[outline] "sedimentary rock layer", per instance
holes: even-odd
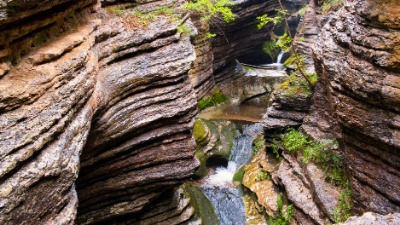
[[[397,122],[400,115],[400,103],[399,99],[400,89],[398,84],[400,80],[399,59],[400,34],[398,17],[400,10],[397,1],[353,1],[347,3],[340,10],[329,17],[321,32],[318,50],[318,74],[326,82],[327,100],[329,109],[340,127],[344,143],[344,157],[350,171],[355,203],[355,209],[359,212],[372,211],[384,214],[400,210],[400,155],[398,150],[400,146],[400,127]]]
[[[188,37],[182,37],[177,30],[178,22],[172,23],[163,16],[157,17],[154,22],[141,27],[134,27],[128,17],[113,16],[110,10],[101,9],[96,1],[33,1],[26,5],[14,1],[1,8],[0,55],[0,180],[0,224],[72,224],[77,214],[78,195],[80,208],[77,223],[87,224],[105,221],[138,211],[166,190],[180,183],[194,172],[198,164],[194,156],[195,143],[191,134],[193,119],[197,113],[195,96],[188,73],[195,58],[193,47]],[[13,10],[21,13],[3,14]]]

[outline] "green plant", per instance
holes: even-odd
[[[193,1],[189,2],[184,5],[184,9],[185,9],[189,11],[193,11],[198,13],[201,15],[201,19],[207,21],[211,20],[211,18],[217,18],[222,17],[225,22],[230,22],[234,20],[235,18],[235,14],[233,14],[230,8],[228,8],[234,4],[232,1],[228,0],[196,0],[198,1]]]
[[[295,98],[300,95],[304,95],[305,96],[310,97],[312,93],[309,85],[307,81],[301,76],[296,76],[296,74],[292,73],[289,77],[289,79],[276,87],[277,95],[278,96],[283,95],[281,96],[286,96],[290,98]]]
[[[202,99],[198,101],[198,108],[201,110],[224,102],[227,101],[227,97],[216,87],[215,86],[213,90],[211,96],[205,97]]]
[[[177,29],[179,33],[180,33],[185,36],[188,36],[191,32],[191,30],[184,24],[180,24],[182,25],[178,25]]]
[[[279,53],[280,49],[278,45],[277,46],[276,41],[272,40],[270,40],[263,43],[263,51],[267,54],[272,58],[273,58]]]
[[[333,216],[336,223],[343,222],[348,219],[351,215],[351,211],[352,207],[351,202],[352,196],[352,192],[349,188],[345,188],[340,194],[337,207],[335,209],[332,213]]]
[[[261,148],[265,147],[265,144],[264,135],[259,135],[258,137],[253,140],[252,144],[252,148],[254,153],[258,152]]]
[[[290,152],[302,153],[302,161],[305,163],[312,161],[323,168],[326,176],[325,180],[334,184],[339,187],[342,191],[339,199],[337,208],[332,213],[336,222],[343,222],[350,216],[351,208],[351,201],[352,195],[349,181],[346,178],[345,172],[341,167],[340,158],[338,154],[332,151],[332,149],[338,149],[338,144],[337,140],[331,139],[313,140],[309,137],[301,132],[293,129],[289,129],[286,133],[282,135],[282,145]]]
[[[280,157],[279,148],[278,143],[276,139],[273,139],[272,142],[272,146],[271,144],[272,151],[275,155],[278,160]]]
[[[259,168],[259,172],[258,170],[256,181],[258,181],[269,180],[271,177],[270,173],[267,171],[265,171],[261,168]]]
[[[286,209],[284,209],[283,205],[283,197],[281,192],[277,200],[278,211],[278,215],[274,217],[270,216],[268,218],[268,225],[289,225],[291,222],[293,218],[294,213],[294,209],[293,205],[290,204]]]
[[[205,145],[206,143],[207,134],[206,129],[207,129],[205,123],[200,119],[196,119],[196,120],[193,127],[193,133],[196,143],[200,145]]]
[[[298,131],[293,129],[288,129],[288,131],[286,133],[282,135],[282,143],[285,148],[290,152],[295,152],[302,151],[304,147],[308,144],[308,141],[305,135]]]
[[[267,43],[264,49],[265,52],[271,56],[276,46],[283,51],[291,53],[290,61],[287,61],[283,64],[286,66],[291,65],[295,65],[295,69],[302,75],[311,87],[315,85],[317,78],[307,73],[304,63],[304,57],[296,49],[291,46],[293,42],[291,33],[289,27],[288,20],[291,16],[288,12],[284,7],[281,1],[282,0],[278,0],[281,8],[276,10],[277,12],[275,16],[271,17],[267,14],[257,17],[259,21],[258,26],[257,24],[258,29],[263,29],[261,28],[267,27],[268,24],[272,24],[272,28],[273,29],[269,30],[272,40],[276,42],[276,44]],[[277,36],[273,31],[275,27],[281,25],[279,24],[284,24],[285,31],[283,35]]]

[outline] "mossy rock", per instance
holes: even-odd
[[[197,119],[194,124],[193,130],[193,134],[196,142],[198,145],[205,146],[208,142],[210,138],[210,130],[203,121],[204,120],[198,119]]]
[[[198,106],[199,110],[202,110],[206,108],[214,106],[227,101],[228,100],[226,96],[221,92],[219,88],[215,86],[212,91],[209,95],[203,98],[198,101]]]
[[[292,74],[291,73],[288,80],[277,86],[275,93],[276,98],[289,98],[293,99],[300,96],[303,98],[307,98],[311,97],[312,93],[311,88],[308,83],[306,79],[300,75]]]
[[[242,183],[243,177],[245,172],[244,168],[245,170],[245,165],[242,165],[242,166],[238,168],[233,177],[233,181],[237,182]]]
[[[208,160],[212,157],[213,159],[218,158],[227,161],[229,160],[230,153],[233,146],[233,142],[236,134],[236,125],[228,121],[216,120],[202,120],[198,119],[195,124],[194,129],[194,135],[197,143],[196,156],[200,161],[200,168],[196,171],[196,175],[200,177],[207,175],[207,169],[206,165]]]
[[[218,218],[216,214],[213,206],[209,200],[199,188],[189,183],[186,183],[182,185],[183,190],[187,193],[190,198],[190,202],[191,206],[195,209],[195,213],[194,218],[190,219],[193,221],[197,220],[198,222],[200,219],[202,225],[216,225],[220,224]]]

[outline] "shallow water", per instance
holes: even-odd
[[[253,152],[252,147],[252,142],[258,135],[262,133],[262,127],[260,123],[246,124],[237,123],[238,130],[237,131],[237,135],[234,141],[227,167],[218,167],[210,172],[209,176],[205,177],[200,183],[200,187],[203,192],[209,199],[213,206],[220,221],[221,225],[245,224],[246,222],[244,204],[242,199],[243,195],[241,190],[234,185],[232,181],[234,174],[238,168],[246,163],[251,157]]]

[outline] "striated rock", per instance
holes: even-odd
[[[337,187],[336,187],[331,183],[327,183],[325,180],[326,176],[323,170],[319,168],[313,163],[308,163],[305,167],[305,175],[309,181],[313,195],[314,200],[327,217],[334,221],[333,213],[337,206],[338,206],[338,202],[340,193]]]
[[[400,214],[398,213],[384,215],[380,215],[375,213],[370,212],[366,212],[368,213],[365,213],[361,216],[357,216],[351,217],[343,223],[339,223],[337,224],[346,225],[396,225],[400,224]]]
[[[326,23],[321,31],[319,44],[315,49],[318,75],[323,82],[326,97],[324,107],[315,107],[321,116],[329,112],[334,121],[321,129],[325,133],[330,127],[336,127],[334,132],[340,134],[344,143],[344,159],[350,172],[354,196],[354,203],[355,211],[359,213],[371,211],[383,214],[399,211],[400,181],[399,167],[400,157],[398,150],[400,137],[397,122],[399,115],[399,89],[397,80],[400,76],[399,72],[398,47],[400,43],[400,36],[397,16],[399,8],[395,1],[354,1],[346,2],[345,6],[325,19]],[[316,133],[318,129],[314,129],[311,133]],[[317,120],[319,116],[311,119]]]
[[[191,82],[196,92],[197,99],[200,99],[206,95],[215,85],[212,66],[213,56],[212,50],[211,41],[207,34],[209,31],[209,26],[207,22],[201,20],[199,15],[192,15],[191,18],[194,24],[198,31],[198,35],[194,39],[192,42],[195,48],[196,59],[189,73],[190,79],[191,77]]]
[[[77,224],[106,223],[112,220],[124,221],[135,217],[134,213],[142,209],[166,191],[176,186],[193,175],[199,163],[194,157],[195,145],[191,130],[197,111],[195,96],[188,73],[195,58],[193,47],[188,37],[182,37],[177,30],[178,22],[171,22],[164,16],[159,16],[146,27],[135,27],[129,20],[129,15],[119,18],[98,7],[95,1],[50,1],[31,1],[23,8],[12,8],[21,12],[1,18],[0,40],[6,45],[0,46],[2,75],[0,79],[0,178],[0,224],[73,224],[76,216],[79,195],[79,206]]]
[[[291,167],[289,163],[285,159],[280,164],[278,172],[278,176],[284,187],[289,200],[289,201],[293,203],[296,208],[302,211],[302,213],[306,215],[311,218],[314,223],[320,224],[324,224],[328,222],[324,214],[320,210],[316,204],[312,199],[313,198],[312,193],[297,174]],[[304,218],[302,219],[299,220],[304,220]]]

